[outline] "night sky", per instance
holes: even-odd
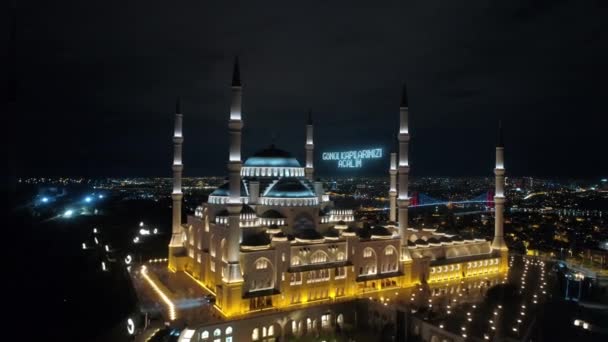
[[[390,148],[397,128],[401,86],[406,81],[409,91],[412,175],[417,176],[492,175],[498,119],[504,120],[507,173],[522,176],[601,176],[608,173],[607,146],[608,8],[603,0],[425,1],[279,1],[270,6],[270,1],[123,1],[17,1],[16,18],[14,60],[8,67],[15,72],[16,101],[9,110],[17,111],[4,128],[10,139],[8,156],[10,167],[17,176],[167,176],[171,175],[173,117],[176,95],[183,98],[185,134],[184,159],[186,176],[225,175],[228,145],[227,123],[233,58],[239,55],[243,85],[244,157],[274,142],[303,161],[306,112],[312,108],[315,125],[315,152],[379,146]],[[388,159],[364,169],[361,173],[386,175]],[[338,174],[332,162],[318,172],[324,174]]]

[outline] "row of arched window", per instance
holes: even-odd
[[[312,206],[318,204],[318,197],[300,198],[279,198],[265,197],[261,197],[260,203],[264,205],[275,206]]]
[[[273,167],[241,167],[241,176],[256,177],[303,177],[305,174],[304,168]]]

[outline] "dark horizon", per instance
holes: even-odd
[[[608,159],[603,156],[606,145],[605,79],[608,75],[607,12],[597,1],[521,1],[514,3],[449,3],[433,1],[418,4],[395,2],[384,8],[369,8],[351,1],[347,10],[340,5],[321,2],[290,7],[284,3],[271,7],[222,3],[212,7],[194,0],[168,6],[156,1],[128,3],[109,1],[95,8],[89,3],[18,3],[14,15],[14,38],[7,51],[14,54],[14,84],[9,82],[9,125],[9,169],[15,177],[38,176],[132,177],[171,176],[173,113],[176,96],[183,98],[185,176],[225,175],[228,150],[228,116],[233,57],[239,55],[243,88],[243,159],[273,142],[303,161],[305,126],[308,108],[312,108],[315,127],[315,152],[318,175],[327,175],[332,169],[321,167],[320,152],[382,145],[387,153],[397,129],[401,87],[407,81],[409,96],[412,176],[492,176],[498,120],[504,123],[507,176],[582,178],[607,177]],[[388,158],[359,175],[388,176]]]

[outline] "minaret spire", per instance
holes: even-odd
[[[306,142],[305,146],[306,156],[306,160],[305,175],[308,180],[313,181],[314,175],[314,153],[313,132],[312,110],[309,109],[308,114],[308,119],[306,127]]]
[[[496,149],[496,160],[494,172],[495,174],[495,194],[494,198],[495,210],[495,225],[494,238],[492,244],[492,249],[497,250],[506,251],[508,249],[504,240],[504,211],[505,195],[504,191],[505,183],[504,145],[503,141],[502,122],[499,122],[499,126],[498,139]]]
[[[397,171],[398,175],[398,224],[402,250],[401,259],[405,261],[411,259],[407,246],[407,236],[406,232],[408,227],[408,209],[410,201],[408,192],[409,176],[409,143],[410,139],[409,130],[409,111],[406,86],[404,83],[400,109],[400,125],[398,138],[399,144],[399,159]]]
[[[175,269],[175,264],[174,255],[179,252],[179,249],[183,248],[182,227],[182,201],[183,197],[182,188],[182,170],[183,172],[182,155],[183,133],[182,131],[183,117],[180,98],[178,97],[176,101],[176,108],[173,139],[174,145],[174,155],[172,167],[173,173],[173,187],[171,196],[172,198],[172,237],[169,246],[169,267]]]
[[[242,208],[241,195],[241,178],[240,174],[242,165],[241,158],[241,133],[243,125],[242,118],[242,85],[240,79],[239,63],[237,57],[234,64],[231,92],[231,101],[229,126],[230,140],[230,146],[228,166],[229,174],[229,197],[227,207],[229,214],[228,222],[227,251],[227,268],[223,280],[229,284],[243,281],[240,265],[240,242],[241,238],[240,219],[240,213]]]

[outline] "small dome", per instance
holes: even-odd
[[[262,197],[287,198],[297,198],[316,197],[315,193],[311,189],[305,185],[303,181],[297,178],[289,177],[284,177],[274,184]]]
[[[247,167],[301,167],[300,163],[288,152],[278,149],[273,145],[272,145],[267,148],[259,151],[245,161],[243,165]]]
[[[372,230],[371,234],[375,236],[392,236],[392,233],[386,228],[382,226],[375,226]]]
[[[338,231],[334,229],[329,229],[322,235],[327,238],[331,238],[335,239],[339,238],[340,235]]]

